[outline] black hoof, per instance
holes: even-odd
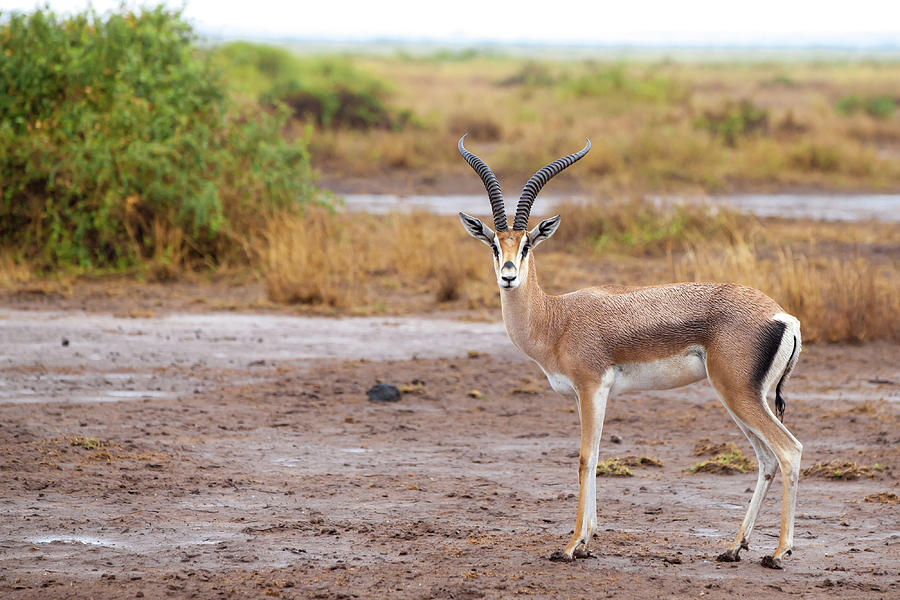
[[[737,562],[741,561],[738,550],[729,550],[721,554],[716,557],[716,562]]]
[[[574,557],[567,556],[564,552],[560,551],[555,551],[550,555],[549,560],[553,562],[570,562],[574,561]]]
[[[772,556],[764,556],[761,560],[761,565],[764,567],[777,570],[784,570],[780,559],[776,559]]]

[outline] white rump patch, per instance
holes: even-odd
[[[792,315],[781,312],[772,316],[772,320],[783,322],[786,326],[781,342],[763,382],[762,390],[765,397],[772,386],[782,375],[792,355],[796,358],[800,354],[801,348],[800,321]],[[796,349],[793,341],[796,337]]]

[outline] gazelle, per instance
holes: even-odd
[[[579,473],[580,490],[574,533],[563,551],[550,556],[557,561],[590,556],[586,546],[597,528],[596,472],[603,421],[608,399],[624,391],[675,388],[708,378],[724,406],[751,443],[759,465],[758,480],[745,517],[733,543],[716,560],[735,562],[748,542],[763,501],[777,468],[781,468],[783,485],[780,538],[774,554],[763,558],[762,565],[780,570],[782,559],[792,551],[794,516],[802,446],[782,423],[785,404],[780,389],[797,361],[801,347],[800,322],[759,290],[733,284],[685,283],[641,287],[609,286],[591,287],[558,296],[546,295],[539,284],[532,250],[555,233],[560,223],[559,215],[541,221],[534,229],[526,232],[531,208],[539,191],[554,176],[584,156],[591,149],[589,140],[581,151],[556,160],[536,172],[523,188],[512,227],[509,231],[499,181],[487,165],[463,146],[465,135],[458,142],[459,151],[484,182],[492,208],[495,231],[468,214],[458,213],[467,232],[492,248],[505,328],[513,344],[542,368],[555,392],[576,397],[581,426]],[[776,380],[776,417],[767,405],[766,394]]]

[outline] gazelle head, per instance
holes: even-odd
[[[512,230],[509,230],[499,181],[489,167],[479,158],[464,148],[465,134],[459,141],[458,146],[460,154],[480,176],[488,192],[496,231],[492,230],[480,220],[467,214],[459,212],[460,220],[469,234],[491,247],[494,255],[494,266],[499,287],[508,291],[516,289],[524,280],[527,275],[530,250],[554,234],[560,223],[560,215],[543,220],[532,231],[526,231],[532,206],[539,191],[551,178],[584,156],[590,150],[590,141],[586,139],[586,145],[581,151],[558,159],[540,169],[527,182],[520,197],[515,216]]]

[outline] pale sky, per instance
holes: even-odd
[[[900,45],[900,0],[861,0],[836,2],[825,0],[655,0],[507,2],[461,0],[437,3],[423,0],[311,0],[294,1],[254,0],[245,3],[228,0],[164,1],[170,7],[186,6],[185,16],[202,34],[220,36],[277,37],[343,41],[389,39],[467,43],[486,41],[496,42],[599,43],[734,45],[750,44],[777,45],[838,44],[855,46]],[[88,0],[0,0],[0,10],[30,10],[47,2],[58,13],[85,9]],[[101,13],[119,5],[118,0],[93,0],[93,7]],[[156,3],[128,2],[129,7]]]

